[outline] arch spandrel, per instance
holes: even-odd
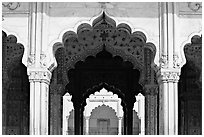
[[[92,26],[87,23],[83,23],[77,27],[77,33],[70,31],[65,32],[62,39],[62,44],[66,53],[65,58],[66,69],[68,70],[74,67],[75,63],[79,61],[83,61],[89,56],[96,56],[96,54],[105,49],[109,52],[114,56],[118,56],[122,57],[124,61],[129,61],[134,64],[134,68],[138,69],[141,73],[139,84],[144,85],[144,55],[144,50],[146,43],[147,38],[143,32],[137,31],[132,33],[131,27],[128,24],[122,23],[116,26],[116,22],[112,18],[108,17],[104,11],[101,15],[92,22]]]

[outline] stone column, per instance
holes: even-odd
[[[85,117],[86,122],[85,120],[86,124],[86,128],[85,135],[89,135],[89,121],[90,117],[86,116],[88,117]]]
[[[51,72],[45,69],[41,69],[31,70],[28,69],[28,73],[30,84],[30,135],[48,135],[48,101],[49,89],[48,87],[50,82],[51,76]]]
[[[122,117],[118,117],[118,135],[122,135]]]
[[[145,85],[145,134],[148,135],[156,135],[157,133],[157,105],[158,87],[157,85]]]
[[[178,69],[161,69],[159,70],[161,71],[157,72],[159,87],[159,94],[160,98],[159,107],[159,134],[170,135],[177,135],[178,133],[178,90],[177,86],[180,74],[180,70]]]

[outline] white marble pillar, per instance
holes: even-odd
[[[89,135],[89,121],[90,117],[86,116],[85,119],[86,128],[85,131],[85,135]]]
[[[28,73],[30,84],[30,135],[48,135],[48,97],[49,93],[48,88],[51,76],[51,72],[50,72],[47,70],[37,69],[39,70],[29,70],[28,68]]]
[[[159,130],[159,134],[170,135],[177,135],[178,133],[178,90],[177,86],[180,74],[180,70],[176,69],[161,69],[157,74],[159,78],[158,79],[160,90],[160,103],[159,122],[160,126]]]
[[[118,135],[122,135],[122,117],[118,117]]]

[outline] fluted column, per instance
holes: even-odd
[[[180,70],[178,69],[159,69],[161,70],[157,73],[159,86],[160,91],[159,92],[160,99],[159,104],[159,134],[172,135],[177,135],[178,133],[178,87],[177,87],[180,74]]]
[[[31,70],[28,69],[28,73],[30,84],[30,135],[48,135],[48,101],[49,89],[48,87],[50,82],[51,76],[51,72],[45,69],[41,69]]]
[[[157,85],[145,85],[145,134],[148,135],[156,135],[157,133],[157,105],[158,87]]]

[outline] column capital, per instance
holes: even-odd
[[[159,83],[163,82],[161,83],[170,82],[177,83],[179,81],[180,71],[182,70],[178,69],[172,68],[163,69],[161,68],[157,73],[158,83]]]
[[[29,69],[28,67],[27,74],[29,77],[29,81],[32,82],[37,82],[35,81],[42,82],[46,82],[44,83],[49,84],[50,83],[51,75],[52,75],[50,71],[49,70],[40,68],[38,69],[34,68],[36,69]]]

